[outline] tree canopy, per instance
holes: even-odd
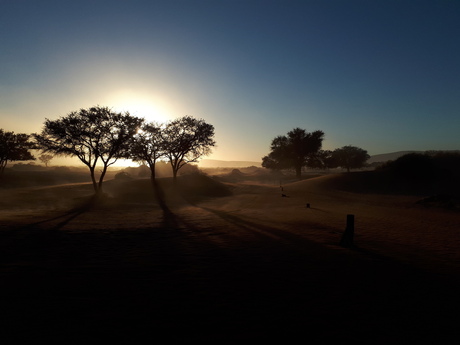
[[[35,159],[30,150],[34,148],[34,144],[30,140],[30,135],[21,133],[16,134],[11,131],[5,131],[2,129],[0,129],[0,174],[4,174],[3,173],[8,161],[18,161],[35,160]]]
[[[108,167],[113,164],[120,158],[127,158],[129,154],[129,142],[143,122],[143,119],[132,116],[128,113],[117,113],[106,107],[95,106],[88,109],[80,109],[56,120],[46,119],[42,132],[34,135],[36,141],[44,153],[51,153],[55,155],[75,156],[89,168],[94,189],[96,193],[102,191],[102,183]],[[102,164],[102,170],[98,182],[96,181],[95,172],[97,164]]]
[[[178,170],[187,163],[197,162],[199,158],[209,154],[215,145],[214,136],[214,126],[205,122],[203,119],[197,119],[191,116],[184,116],[168,123],[163,131],[164,145],[164,152],[172,167],[174,180],[176,179]]]
[[[295,128],[288,132],[286,136],[278,136],[273,139],[270,148],[271,152],[266,156],[262,158],[262,166],[266,168],[275,169],[289,169],[293,168],[295,170],[297,178],[301,178],[301,173],[302,167],[313,165],[315,164],[317,155],[320,151],[322,146],[322,142],[324,138],[324,132],[319,130],[309,133],[305,129]]]
[[[54,157],[52,156],[54,155],[46,154],[41,154],[38,158],[40,161],[44,163],[47,168],[49,163]]]
[[[151,122],[149,123],[144,123],[141,127],[140,131],[134,136],[131,144],[130,145],[130,157],[133,161],[147,164],[150,169],[152,182],[155,178],[155,168],[157,160],[165,155],[165,148],[163,135],[161,125],[156,123]]]
[[[348,172],[352,169],[357,169],[363,167],[366,162],[370,157],[366,150],[354,146],[348,145],[334,150],[332,153],[332,160],[335,166],[340,166],[338,167],[346,168]]]

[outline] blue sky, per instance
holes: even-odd
[[[258,161],[268,153],[271,140],[295,127],[326,132],[323,148],[332,149],[346,145],[354,145],[366,149],[371,155],[403,150],[460,149],[460,0],[369,1],[231,1],[135,1],[46,1],[0,0],[0,128],[27,133],[40,131],[45,118],[55,119],[72,111],[99,104],[158,121],[164,121],[186,115],[202,118],[215,126],[217,147],[209,158],[217,159]]]

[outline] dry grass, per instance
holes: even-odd
[[[78,342],[93,342],[92,333],[132,343],[137,337],[148,336],[150,340],[185,341],[197,340],[224,343],[243,343],[277,339],[287,342],[299,336],[304,342],[350,341],[377,344],[392,342],[451,343],[455,340],[455,320],[450,317],[460,305],[458,298],[460,259],[459,212],[417,204],[421,196],[357,193],[339,187],[336,176],[319,177],[280,186],[252,181],[223,183],[199,174],[181,178],[177,186],[169,179],[160,179],[159,184],[164,193],[164,200],[156,200],[149,180],[108,181],[105,188],[106,197],[96,203],[88,204],[91,186],[87,184],[70,184],[48,187],[0,190],[1,285],[8,315],[6,324],[20,337],[29,335]],[[338,246],[347,214],[355,214],[355,248],[348,249]]]

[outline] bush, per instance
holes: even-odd
[[[200,172],[198,166],[193,164],[186,164],[179,170],[178,174],[182,176],[185,175],[198,173]]]
[[[460,153],[455,151],[430,151],[423,153],[413,153],[402,156],[394,161],[389,162],[380,167],[375,170],[376,174],[380,176],[380,179],[385,180],[393,186],[399,186],[399,188],[404,189],[408,192],[423,191],[430,194],[437,193],[443,193],[455,195],[460,193],[460,186],[458,182],[460,175]]]
[[[440,152],[427,152],[432,158],[437,171],[438,177],[444,179],[451,179],[460,177],[460,152],[438,151]]]
[[[390,162],[382,168],[388,170],[393,174],[399,177],[412,180],[424,180],[431,179],[435,177],[435,166],[432,157],[426,154],[415,153],[411,153],[400,157],[394,161]]]
[[[132,178],[130,174],[124,171],[123,171],[116,173],[114,179],[120,181],[132,180]]]

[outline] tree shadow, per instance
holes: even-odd
[[[47,224],[57,221],[59,222],[48,229],[52,230],[59,230],[70,222],[84,213],[92,209],[99,203],[100,203],[101,197],[97,195],[93,195],[87,200],[81,204],[69,210],[64,213],[54,217],[29,224],[23,227],[25,229]]]
[[[78,205],[51,217],[21,226],[24,230],[42,226],[48,230],[56,231],[62,228],[83,214],[91,210],[97,209],[98,207],[110,205],[110,201],[108,196],[103,194],[97,194],[86,198],[78,204]],[[156,181],[152,181],[152,184],[154,197],[163,212],[163,218],[161,227],[171,229],[179,228],[179,223],[177,215],[174,214],[168,205],[166,199],[166,194],[162,186]]]
[[[152,179],[152,184],[154,195],[163,213],[163,221],[162,226],[166,228],[172,229],[178,229],[178,221],[177,217],[171,210],[168,206],[166,202],[165,192],[162,187],[156,179]]]
[[[274,239],[278,242],[279,240],[288,242],[296,246],[305,247],[315,247],[318,245],[312,241],[295,234],[283,230],[269,225],[260,224],[256,222],[245,219],[243,217],[229,213],[229,212],[217,210],[210,208],[197,205],[192,205],[215,215],[229,224],[261,237]]]
[[[186,200],[193,206],[199,208],[215,215],[229,224],[237,227],[243,230],[260,236],[280,239],[287,242],[291,245],[304,248],[315,248],[324,247],[322,245],[298,235],[269,225],[264,225],[224,211],[217,210],[207,207],[202,207],[190,200]],[[376,261],[385,262],[395,265],[403,265],[397,259],[381,254],[353,243],[353,244],[347,247],[348,250],[362,255]],[[337,243],[330,243],[340,248],[340,237],[337,237]],[[315,225],[315,227],[320,227],[330,231],[330,227],[322,225]],[[335,233],[341,236],[343,235],[343,230],[336,229]],[[323,212],[328,212],[323,210],[315,208],[309,208],[313,210]]]

